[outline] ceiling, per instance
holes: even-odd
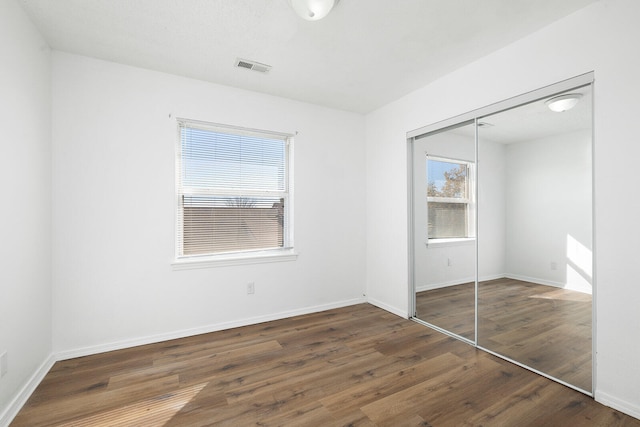
[[[368,113],[413,91],[460,67],[513,42],[595,1],[588,0],[342,0],[324,20],[312,22],[299,18],[284,0],[18,0],[53,49],[265,93],[358,113]],[[267,74],[235,67],[236,58],[252,60],[273,66]]]

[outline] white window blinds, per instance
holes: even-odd
[[[179,141],[177,153],[177,257],[182,257],[285,248],[290,247],[289,212],[289,136],[179,120]]]

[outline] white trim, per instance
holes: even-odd
[[[438,155],[434,155],[430,154],[427,152],[425,152],[425,156],[427,157],[427,160],[431,160],[448,163],[466,164],[467,166],[471,166],[475,164],[476,163],[472,160],[462,159],[451,157],[446,157]]]
[[[52,352],[37,369],[11,401],[0,415],[0,426],[8,426],[19,412],[57,360],[56,356]]]
[[[314,313],[368,302],[363,298],[354,298],[354,299],[339,301],[332,303],[281,312],[248,318],[214,324],[162,334],[152,335],[92,346],[56,352],[57,360],[64,360],[133,347],[143,345],[150,344],[224,330],[257,324],[265,322],[284,319],[296,316]]]
[[[441,282],[429,284],[421,285],[416,285],[416,292],[420,292],[438,289],[444,288],[452,286],[461,285],[466,283],[470,283],[475,282],[475,277],[467,277],[469,278],[455,280],[446,282]]]
[[[443,247],[460,246],[469,245],[475,243],[476,239],[475,237],[467,237],[465,238],[435,238],[429,239],[424,243],[428,247]]]
[[[446,282],[440,282],[431,284],[421,285],[416,285],[416,292],[420,292],[425,291],[438,289],[453,286],[469,283],[475,282],[475,277],[471,276],[466,278],[454,280]],[[490,275],[479,278],[479,282],[499,279],[507,277],[505,274],[493,274],[495,275]]]
[[[285,140],[294,137],[296,133],[285,132],[281,132],[266,130],[251,128],[240,126],[216,123],[198,120],[176,117],[175,120],[181,126],[187,126],[203,130],[211,130],[223,133],[230,132],[246,136],[263,137],[267,135],[275,139],[280,139]]]
[[[640,406],[624,400],[620,399],[605,392],[599,391],[594,392],[594,399],[598,402],[604,405],[634,417],[640,419]]]
[[[290,250],[275,250],[273,251],[268,251],[237,253],[214,256],[182,258],[171,263],[172,269],[175,271],[193,269],[232,266],[265,263],[282,262],[295,261],[299,254]]]
[[[504,276],[505,278],[523,281],[541,285],[549,286],[557,288],[565,289],[586,294],[590,294],[593,295],[593,285],[592,288],[592,293],[580,289],[574,288],[567,284],[562,282],[551,281],[549,280],[519,275],[507,273]]]
[[[415,245],[416,241],[415,237],[414,210],[414,149],[415,147],[413,139],[407,139],[406,152],[407,150],[407,201],[408,205],[407,214],[407,248],[408,262],[407,281],[408,279],[407,294],[408,302],[407,307],[408,309],[407,318],[413,318],[416,314],[416,299],[415,295],[416,291],[415,276]],[[370,302],[379,307],[385,309],[386,304],[380,302],[373,299],[369,299]]]
[[[500,273],[498,274],[486,275],[479,278],[478,281],[479,283],[487,281],[501,279],[505,277],[506,277],[506,273]]]
[[[596,94],[596,85],[595,78],[591,86],[592,95],[591,98],[591,118],[592,122],[591,129],[591,191],[591,211],[592,215],[591,222],[591,231],[592,241],[591,245],[592,251],[592,280],[591,284],[592,288],[592,390],[594,390],[594,395],[597,388],[598,349],[597,336],[597,326],[598,321],[597,310],[597,294],[598,270],[597,266],[598,262],[597,252],[598,248],[597,240],[596,225],[597,221],[596,206],[597,197],[596,192],[596,175],[597,171],[596,164],[596,135],[595,131],[596,125],[596,118],[595,114],[596,108],[595,100]],[[640,418],[640,409],[636,414],[636,418]]]
[[[391,306],[374,298],[367,298],[367,302],[372,305],[396,315],[405,319],[409,319],[410,317],[408,313],[404,310]]]
[[[542,285],[550,286],[558,288],[565,288],[566,286],[564,283],[526,276],[508,273],[505,273],[504,277],[508,279],[523,281],[532,283]]]

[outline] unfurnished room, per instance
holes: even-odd
[[[4,184],[0,222],[2,271],[0,275],[0,426],[568,426],[640,426],[640,240],[637,160],[640,155],[634,115],[640,111],[639,1],[627,0],[0,0],[0,117],[3,123],[1,180]]]

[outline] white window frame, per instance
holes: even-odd
[[[176,179],[175,204],[175,257],[171,267],[176,270],[273,262],[293,261],[297,259],[297,254],[294,249],[293,192],[293,134],[274,132],[180,118],[176,118],[177,129],[175,167]],[[238,197],[244,197],[248,195],[263,196],[281,196],[285,198],[284,214],[283,247],[265,249],[223,252],[219,253],[196,255],[183,255],[181,249],[183,245],[183,210],[182,195],[202,195],[207,196],[212,194],[212,190],[208,188],[200,188],[186,187],[182,185],[182,149],[181,130],[183,126],[216,132],[238,135],[245,135],[269,138],[283,139],[285,143],[285,188],[284,192],[271,193],[262,191],[250,192],[245,191]],[[231,196],[237,195],[231,190],[222,189],[222,193]],[[221,189],[215,189],[216,194],[221,194]]]
[[[429,220],[429,214],[428,203],[458,203],[467,205],[466,214],[466,236],[462,237],[448,237],[442,238],[429,236],[427,230],[427,245],[438,244],[436,245],[457,244],[467,242],[473,242],[475,238],[475,163],[471,161],[453,158],[426,154],[426,174],[428,178],[429,165],[429,160],[465,165],[467,169],[466,180],[466,198],[438,197],[426,196],[427,206],[427,223]]]

